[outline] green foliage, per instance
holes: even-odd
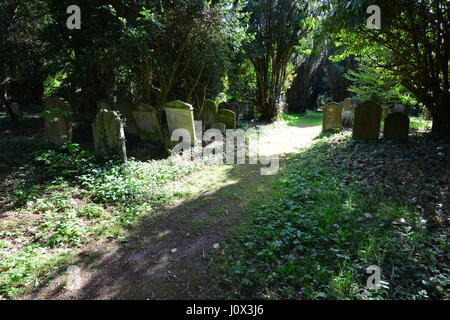
[[[367,154],[383,155],[385,151],[375,145],[360,146],[356,144],[349,145],[347,136],[338,135],[320,139],[313,148],[293,158],[290,162],[281,184],[280,195],[272,201],[259,206],[252,220],[237,231],[237,240],[230,245],[225,264],[220,268],[224,273],[224,282],[232,293],[238,298],[303,299],[381,299],[385,298],[404,299],[445,298],[449,268],[445,263],[445,234],[426,227],[426,222],[419,212],[397,199],[388,198],[377,185],[391,184],[387,182],[377,184],[372,181],[365,181],[371,167],[361,167],[361,172],[348,172],[348,166],[368,159]],[[382,288],[377,291],[366,289],[366,267],[376,264],[382,268]],[[343,153],[352,155],[357,152],[357,160],[351,160]]]
[[[370,64],[360,61],[357,71],[350,70],[343,76],[347,79],[350,80],[352,84],[347,91],[354,93],[356,99],[363,101],[372,100],[383,106],[389,106],[398,103],[402,103],[410,105],[416,103],[414,98],[411,95],[401,84],[399,79],[381,68],[372,66]]]
[[[46,150],[36,151],[34,159],[39,169],[49,176],[59,177],[74,177],[80,175],[92,166],[93,156],[88,151],[82,150],[78,144],[68,144],[57,150]]]
[[[247,32],[252,35],[244,46],[246,54],[252,63],[255,71],[256,81],[256,105],[260,112],[263,120],[272,122],[278,117],[280,100],[286,89],[290,60],[294,55],[296,48],[300,45],[300,41],[306,34],[308,27],[307,6],[305,1],[297,0],[263,0],[261,1],[249,1],[246,9],[251,13]]]

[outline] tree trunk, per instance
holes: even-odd
[[[450,136],[450,108],[445,106],[446,105],[442,105],[436,108],[435,108],[434,112],[432,112],[433,121],[432,128],[432,134],[436,136]]]

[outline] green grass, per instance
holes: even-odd
[[[319,112],[315,112],[311,111],[308,110],[306,114],[306,115],[293,114],[287,113],[289,114],[282,114],[282,119],[287,122],[288,125],[293,126],[307,127],[320,126],[322,125],[322,118],[323,114]]]
[[[141,218],[149,215],[177,197],[166,185],[198,170],[208,164],[209,159],[201,159],[193,161],[189,158],[175,157],[163,160],[142,162],[131,159],[125,164],[113,159],[107,162],[99,162],[88,152],[81,150],[77,144],[71,144],[60,149],[36,151],[32,154],[34,158],[7,179],[14,188],[11,192],[2,192],[1,196],[7,201],[14,204],[15,208],[10,216],[13,221],[0,227],[0,298],[16,298],[39,282],[50,278],[44,274],[54,274],[63,260],[67,259],[73,252],[94,240],[109,237],[120,239],[121,235],[129,228],[134,226]]]
[[[432,121],[426,120],[422,118],[418,117],[410,117],[411,123],[410,121],[410,126],[412,129],[423,130],[431,129]]]
[[[252,220],[236,230],[235,238],[228,243],[225,260],[217,267],[222,275],[227,297],[243,298],[294,299],[425,299],[430,298],[445,299],[448,286],[448,268],[445,258],[447,245],[445,232],[441,230],[430,231],[426,226],[426,222],[417,209],[410,206],[409,196],[405,201],[399,194],[394,198],[389,197],[381,181],[379,185],[365,180],[372,169],[368,164],[368,171],[360,175],[356,172],[348,171],[349,164],[358,164],[366,158],[383,157],[386,151],[376,144],[361,145],[352,143],[347,134],[340,134],[335,136],[323,137],[310,149],[291,159],[280,185],[278,185],[279,195],[258,205]],[[366,289],[367,274],[366,270],[371,264],[382,268],[382,287],[378,291]],[[357,154],[357,160],[345,161]]]

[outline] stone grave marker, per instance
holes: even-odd
[[[177,100],[170,102],[166,103],[164,109],[165,109],[169,131],[170,136],[172,136],[173,132],[178,129],[184,129],[188,131],[191,136],[191,145],[194,146],[196,141],[196,135],[193,111],[194,109],[190,104]]]
[[[388,115],[385,120],[384,129],[384,138],[390,140],[406,140],[408,139],[410,124],[410,120],[407,114],[400,112],[395,112]]]
[[[351,110],[352,104],[352,100],[350,98],[346,98],[345,100],[344,98],[343,105],[343,110],[344,112],[349,111]]]
[[[221,109],[217,112],[216,121],[225,124],[227,129],[236,129],[237,125],[236,113],[230,110],[226,109]]]
[[[216,116],[218,111],[218,107],[216,103],[213,101],[208,99],[204,101],[203,108],[202,112],[200,116],[200,119],[203,123],[203,128],[208,128],[211,124],[215,122]]]
[[[50,97],[45,100],[44,108],[46,113],[45,120],[45,135],[47,143],[53,144],[58,146],[62,146],[67,143],[70,143],[72,139],[72,122],[71,117],[72,109],[68,102],[63,99],[59,97]]]
[[[333,102],[324,106],[323,111],[323,131],[331,130],[336,129],[341,129],[342,127],[342,107],[338,104]]]
[[[96,152],[103,156],[118,155],[125,163],[127,160],[124,127],[123,121],[117,111],[111,111],[103,109],[98,112],[92,125],[95,149]]]
[[[161,130],[156,109],[152,107],[142,103],[135,107],[133,114],[135,121],[138,133],[142,139],[147,141],[158,140],[161,138]]]
[[[375,140],[379,138],[381,124],[381,120],[382,112],[381,107],[373,101],[367,101],[358,105],[355,110],[355,114],[353,130],[353,138],[358,140],[360,139]]]

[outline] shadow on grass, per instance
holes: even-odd
[[[25,295],[23,299],[192,299],[220,297],[222,293],[216,283],[211,283],[208,275],[210,262],[220,255],[222,248],[213,247],[225,238],[231,229],[250,217],[250,212],[242,205],[246,200],[254,198],[267,199],[268,186],[280,176],[261,176],[259,166],[243,166],[227,166],[226,176],[222,178],[222,187],[212,192],[204,191],[194,198],[151,214],[140,221],[121,242],[109,240],[91,245],[77,255],[75,259],[61,265],[58,272],[51,277],[57,279],[48,285],[42,285],[33,293]],[[78,266],[83,270],[82,289],[77,292],[70,292],[65,287],[65,272],[70,264]]]

